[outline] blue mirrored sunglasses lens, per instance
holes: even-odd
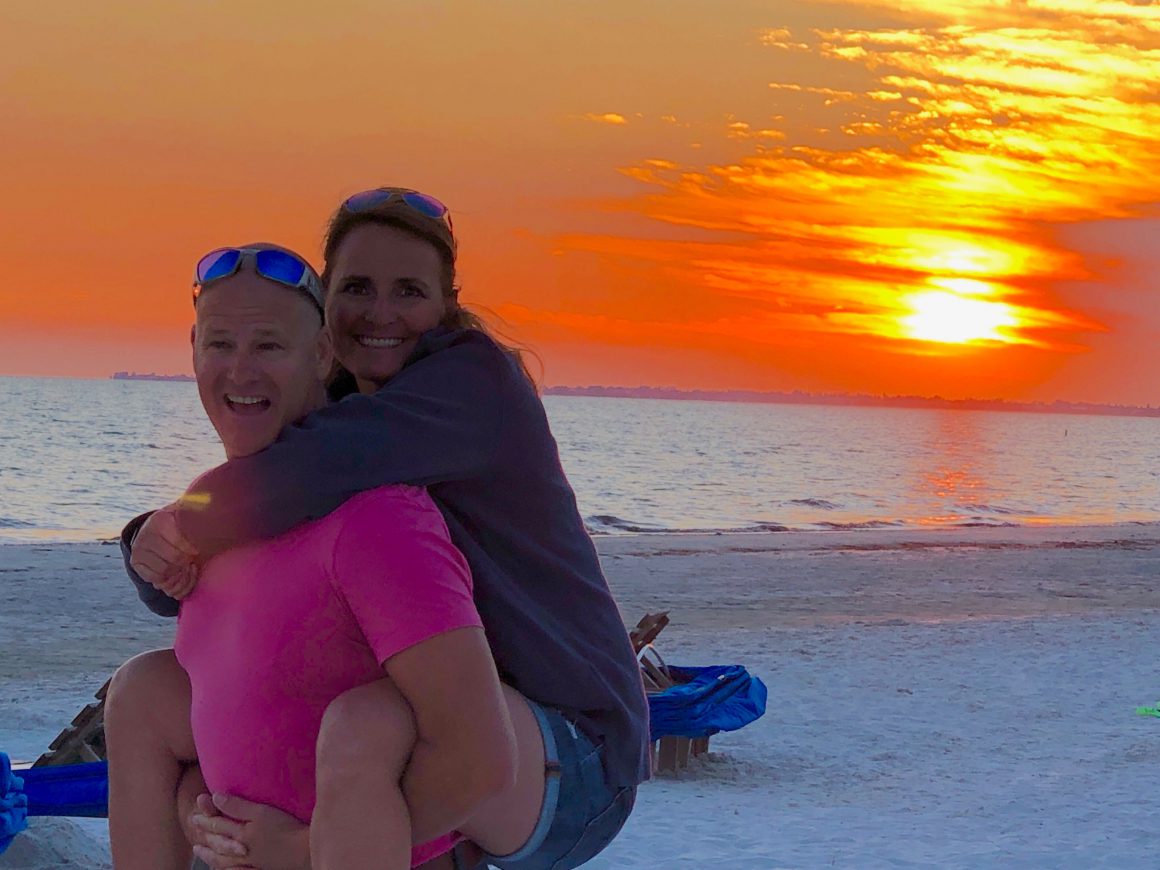
[[[295,256],[276,250],[260,250],[255,255],[255,267],[258,274],[269,279],[294,287],[299,285],[307,271],[307,266]]]
[[[359,212],[377,207],[385,203],[393,196],[393,192],[389,190],[373,189],[352,195],[343,204],[348,211]]]
[[[433,197],[417,192],[407,192],[402,194],[403,200],[412,208],[429,217],[437,219],[442,218],[448,211],[447,207]]]
[[[235,271],[242,256],[241,252],[235,249],[228,249],[209,253],[197,263],[197,273],[198,282],[203,284],[230,275]]]

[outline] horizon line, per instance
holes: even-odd
[[[904,407],[915,405],[976,410],[1019,411],[1090,414],[1114,416],[1160,416],[1160,406],[1149,404],[1127,404],[1066,399],[1026,400],[975,397],[949,398],[939,395],[838,392],[819,392],[800,390],[764,390],[733,388],[709,389],[645,385],[630,386],[592,384],[588,385],[549,385],[540,387],[543,395],[618,398],[647,398],[667,400],[704,401],[762,404],[801,404],[870,405]],[[167,373],[119,371],[105,376],[36,375],[0,374],[1,378],[44,378],[62,380],[127,380],[191,382],[195,379],[191,373]]]

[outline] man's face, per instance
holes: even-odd
[[[331,362],[329,339],[312,304],[298,292],[258,276],[250,269],[205,286],[198,299],[192,340],[194,369],[201,401],[230,458],[254,454],[272,443],[285,426],[298,420],[325,402],[324,384]]]

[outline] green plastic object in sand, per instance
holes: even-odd
[[[1150,707],[1145,706],[1137,707],[1136,710],[1137,715],[1155,717],[1160,718],[1160,701],[1157,701],[1155,705]]]

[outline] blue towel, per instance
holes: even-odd
[[[668,735],[692,738],[708,737],[721,731],[737,730],[761,717],[766,712],[767,688],[761,680],[752,676],[740,665],[703,667],[669,667],[669,672],[679,685],[648,696],[650,715],[650,734],[652,741]]]
[[[0,853],[4,852],[12,842],[15,836],[27,827],[27,797],[23,791],[23,781],[13,773],[8,756],[0,751]]]
[[[0,853],[4,852],[17,834],[27,828],[27,817],[34,816],[106,817],[108,808],[108,774],[106,762],[32,768],[21,770],[21,776],[14,775],[8,756],[0,751]]]
[[[27,816],[108,817],[108,774],[107,761],[81,764],[38,767],[21,771],[27,802]]]

